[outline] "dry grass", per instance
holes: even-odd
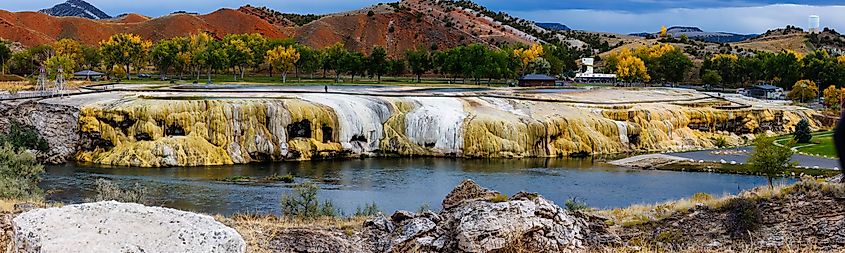
[[[676,213],[685,213],[692,209],[697,205],[703,205],[711,208],[718,209],[730,200],[738,197],[759,200],[777,198],[795,191],[819,191],[825,193],[831,193],[845,195],[845,189],[844,185],[829,183],[822,180],[806,178],[793,185],[781,185],[771,188],[767,186],[756,188],[742,192],[737,195],[726,195],[716,198],[706,194],[701,193],[697,194],[690,198],[649,205],[633,205],[629,207],[595,211],[596,214],[609,218],[608,225],[612,225],[633,226],[642,224],[652,221],[660,220],[671,216]]]
[[[269,247],[271,240],[277,236],[279,232],[286,229],[299,228],[336,230],[342,230],[349,234],[355,231],[363,228],[363,223],[370,217],[332,218],[325,217],[312,220],[292,219],[269,215],[235,215],[231,217],[227,217],[216,215],[215,219],[237,230],[247,244],[247,252],[254,252],[259,253],[270,252]]]

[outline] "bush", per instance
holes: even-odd
[[[735,198],[730,200],[721,208],[729,213],[728,214],[725,224],[726,230],[735,238],[747,238],[750,232],[755,231],[760,225],[762,221],[762,217],[760,209],[755,201],[744,198]]]
[[[116,182],[109,180],[100,178],[95,181],[95,188],[96,196],[90,201],[113,201],[151,205],[153,204],[148,197],[148,193],[147,189],[138,183],[134,183],[130,188],[121,188]]]
[[[714,145],[719,148],[724,148],[728,146],[729,146],[729,144],[727,140],[724,136],[719,136],[714,139]]]
[[[796,126],[796,128],[794,134],[794,140],[798,143],[810,143],[812,137],[810,128],[809,123],[806,119],[802,119]]]
[[[366,217],[374,216],[380,213],[382,211],[380,211],[375,203],[372,203],[365,205],[364,208],[359,208],[361,207],[356,208],[355,216],[359,216]]]
[[[306,182],[295,186],[293,192],[283,194],[280,204],[283,216],[289,217],[293,217],[301,219],[315,219],[321,217],[336,217],[340,215],[339,210],[334,207],[333,203],[326,201],[321,205],[317,197],[317,193],[319,189],[317,185],[311,182]]]
[[[581,211],[589,209],[589,206],[585,203],[580,201],[573,197],[574,198],[568,199],[566,200],[565,205],[566,209],[571,212],[574,212]]]
[[[21,148],[45,152],[49,150],[49,146],[46,140],[42,138],[34,128],[26,126],[17,121],[11,121],[11,126],[9,132],[3,135],[0,135],[0,143],[6,142],[17,148]]]
[[[499,194],[490,199],[490,202],[497,203],[504,202],[508,201],[508,196],[504,194]]]
[[[41,180],[40,176],[44,171],[43,166],[38,163],[34,155],[30,152],[15,148],[8,144],[3,144],[0,147],[0,198],[5,199],[42,199],[43,193],[38,184]]]

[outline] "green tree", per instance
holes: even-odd
[[[317,71],[320,67],[322,58],[320,56],[320,52],[306,45],[296,44],[295,47],[298,52],[299,52],[300,56],[299,60],[295,63],[296,70],[296,74],[297,78],[300,78],[299,73],[303,72],[311,74],[312,79],[313,77],[313,73]]]
[[[722,82],[722,78],[717,71],[708,69],[704,71],[704,73],[701,77],[703,84],[714,85],[720,85]]]
[[[343,72],[347,73],[347,74],[351,75],[351,82],[354,83],[354,79],[356,75],[363,73],[366,69],[364,62],[364,57],[362,53],[356,52],[346,54],[342,59],[341,64]]]
[[[389,60],[387,63],[387,73],[395,77],[401,76],[405,74],[406,68],[405,62],[403,60],[395,59],[393,60]]]
[[[770,81],[774,84],[785,89],[789,88],[790,85],[794,84],[800,80],[802,76],[801,69],[802,71],[801,59],[801,55],[797,53],[788,51],[776,54],[770,57],[766,63],[766,72]]]
[[[143,57],[144,49],[150,42],[141,40],[140,36],[132,34],[127,34],[123,33],[114,35],[100,43],[100,50],[103,57],[109,64],[109,68],[113,65],[120,65],[124,66],[127,79],[131,79],[130,74],[130,65],[137,64],[138,60]]]
[[[165,80],[169,70],[173,66],[178,63],[178,58],[180,50],[180,45],[178,39],[174,38],[174,39],[158,41],[152,49],[150,55],[151,60],[153,64],[159,71],[161,80]]]
[[[340,78],[340,75],[343,70],[343,60],[349,53],[342,43],[338,43],[323,49],[323,67],[324,71],[327,70],[333,70],[335,73],[335,82],[339,82]]]
[[[5,41],[0,41],[0,74],[4,75],[6,74],[6,70],[7,64],[11,58],[12,56],[12,52],[7,42]]]
[[[412,73],[417,77],[417,81],[421,83],[421,76],[425,73],[432,69],[432,63],[431,56],[428,50],[423,47],[420,47],[414,50],[410,50],[406,51],[405,56],[410,68]]]
[[[675,49],[664,53],[655,60],[656,64],[655,68],[662,72],[661,77],[666,81],[678,83],[683,81],[686,75],[692,67],[693,65],[692,61],[680,49],[676,48]]]
[[[387,55],[386,51],[383,47],[375,46],[367,59],[367,70],[370,75],[376,76],[379,83],[381,82],[381,76],[386,73],[387,65]]]
[[[81,67],[93,70],[99,68],[102,62],[102,57],[98,48],[89,46],[82,45],[82,58]]]
[[[771,137],[768,137],[763,134],[759,134],[754,141],[754,149],[748,160],[748,165],[752,171],[755,171],[763,174],[767,177],[770,187],[773,187],[773,178],[782,174],[787,170],[793,168],[796,164],[790,160],[794,152],[789,147],[776,145],[774,143],[775,139]]]
[[[30,152],[15,148],[8,144],[0,144],[0,199],[39,200],[43,197],[43,191],[37,186],[41,179],[40,175],[44,172],[43,166],[38,163],[35,156]]]
[[[797,125],[795,130],[793,134],[794,136],[794,140],[798,143],[809,143],[812,138],[811,131],[809,123],[806,119],[801,119]]]

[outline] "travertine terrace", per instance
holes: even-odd
[[[80,161],[111,165],[148,167],[218,165],[274,160],[300,160],[379,155],[481,157],[554,157],[713,148],[716,140],[724,138],[730,144],[741,144],[761,132],[780,133],[789,132],[800,119],[809,119],[813,128],[821,128],[814,119],[815,111],[805,108],[761,101],[739,96],[726,97],[682,89],[655,88],[535,89],[476,88],[472,89],[425,89],[405,87],[370,87],[338,86],[325,93],[322,86],[213,86],[151,87],[134,85],[117,87],[108,92],[44,100],[38,103],[61,104],[78,110],[76,133],[79,137],[70,158]]]

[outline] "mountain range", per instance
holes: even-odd
[[[96,7],[90,4],[83,0],[67,0],[66,2],[58,4],[48,9],[43,9],[38,12],[47,14],[53,16],[70,16],[81,17],[91,19],[111,19],[112,17],[107,14]]]
[[[63,38],[70,38],[92,46],[117,33],[132,33],[153,41],[202,32],[206,32],[218,38],[235,33],[258,33],[270,38],[288,38],[315,48],[321,48],[337,43],[343,43],[348,50],[367,53],[375,46],[382,46],[390,56],[400,56],[407,50],[420,47],[440,49],[475,43],[496,47],[511,44],[530,44],[540,42],[558,42],[576,50],[578,55],[604,55],[619,48],[628,48],[661,43],[652,37],[657,33],[646,33],[627,35],[575,30],[562,23],[537,23],[492,10],[468,0],[402,0],[396,3],[379,4],[355,10],[325,15],[283,13],[269,8],[246,5],[236,9],[222,9],[205,14],[176,11],[167,15],[153,18],[133,13],[123,14],[113,17],[83,0],[70,0],[39,12],[12,12],[0,10],[0,39],[11,41],[18,47],[29,47],[50,43]],[[688,54],[699,57],[728,50],[739,52],[743,50],[780,51],[786,49],[807,53],[819,48],[845,49],[845,38],[832,31],[814,41],[810,41],[810,36],[803,32],[784,34],[774,32],[758,36],[720,32],[706,32],[696,27],[676,26],[666,31],[674,37],[686,36],[699,42],[672,42],[676,47],[689,48]],[[732,48],[724,47],[724,43],[730,44]]]

